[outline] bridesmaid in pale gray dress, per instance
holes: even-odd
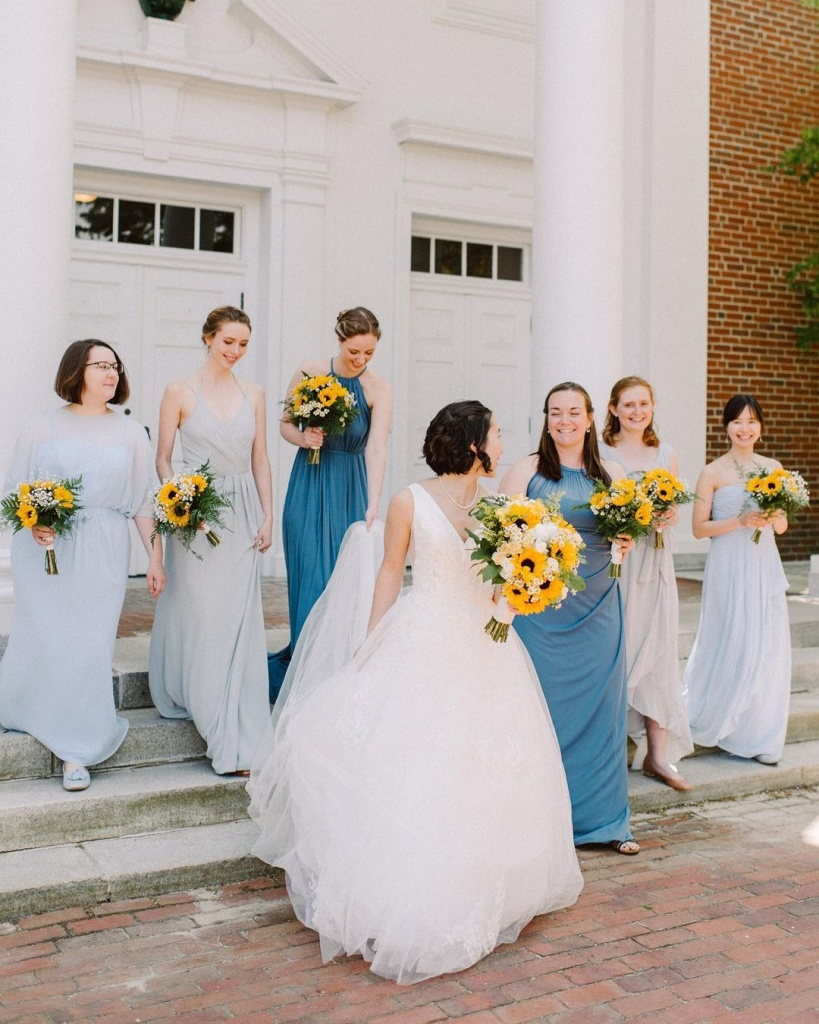
[[[673,763],[694,750],[683,698],[678,658],[678,598],[671,543],[657,549],[654,532],[637,541],[622,571],[621,594],[623,599],[628,681],[629,733],[638,745],[631,767],[675,789],[686,791],[692,788]],[[636,375],[620,379],[612,388],[600,450],[603,457],[619,462],[631,476],[639,477],[647,470],[662,466],[676,476],[679,472],[677,457],[670,445],[659,440],[654,427],[654,393],[649,383]],[[677,522],[677,511],[673,506],[657,525],[663,531]]]
[[[127,520],[132,517],[150,558],[146,577],[150,595],[157,596],[165,586],[161,541],[151,542],[153,523],[150,510],[151,454],[146,432],[139,423],[107,407],[124,403],[130,394],[127,377],[116,352],[104,342],[92,339],[72,343],[62,357],[54,390],[67,404],[30,420],[16,442],[4,493],[33,478],[82,478],[79,511],[72,532],[55,539],[54,530],[39,526],[16,533],[12,542],[12,569],[15,599],[13,624],[7,650],[0,664],[0,727],[31,734],[63,761],[63,787],[71,792],[86,789],[90,782],[88,767],[108,759],[124,740],[129,723],[116,715],[112,687],[113,649],[128,576],[130,540]],[[43,547],[54,542],[59,575],[49,577],[44,570]]]
[[[252,326],[246,313],[231,306],[212,310],[202,330],[208,353],[203,369],[167,385],[161,406],[156,466],[161,480],[173,476],[171,457],[177,429],[181,438],[184,467],[194,469],[208,460],[218,488],[230,499],[233,508],[225,511],[225,528],[218,531],[222,544],[211,548],[203,534],[192,545],[200,560],[173,536],[168,538],[166,555],[169,586],[158,605],[151,639],[149,678],[152,699],[163,717],[191,719],[207,744],[207,753],[217,774],[247,774],[269,718],[266,645],[261,597],[259,555],[270,548],[272,527],[271,473],[267,454],[264,392],[260,386],[234,377],[233,368],[246,352]]]

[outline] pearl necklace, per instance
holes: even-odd
[[[447,489],[441,476],[437,477],[445,494],[453,504],[462,510],[469,510],[474,506],[477,500],[479,491],[479,485],[476,480],[476,486],[475,493],[472,500],[468,503],[464,505],[454,499]]]

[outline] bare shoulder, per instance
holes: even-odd
[[[190,375],[186,377],[177,378],[169,382],[166,386],[163,395],[163,401],[166,400],[176,405],[185,406],[194,399],[197,388],[197,380],[196,375]]]
[[[770,471],[778,468],[782,468],[782,464],[776,459],[769,457],[755,455],[755,460],[763,469]]]

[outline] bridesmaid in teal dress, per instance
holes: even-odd
[[[283,510],[283,540],[288,586],[290,644],[268,658],[270,702],[276,701],[301,629],[331,576],[343,538],[351,523],[364,519],[369,527],[377,516],[386,463],[387,440],[392,414],[392,387],[369,367],[382,332],[375,314],[361,306],[339,312],[335,327],[339,348],[334,357],[308,361],[299,366],[288,385],[288,395],[305,374],[333,373],[355,396],[360,412],[342,434],[328,437],[318,427],[302,430],[284,418],[279,426],[283,438],[298,449],[290,477]],[[310,448],[321,448],[319,464],[307,463]]]
[[[558,735],[571,798],[575,845],[606,844],[623,855],[640,852],[630,830],[627,779],[627,698],[625,649],[619,581],[608,576],[612,545],[598,533],[594,513],[574,507],[588,500],[596,479],[610,480],[626,474],[617,463],[600,461],[591,397],[577,384],[568,381],[552,388],[543,407],[546,418],[537,453],[519,460],[502,479],[499,490],[508,494],[524,493],[533,498],[559,494],[563,515],[579,531],[585,543],[585,563],[579,568],[587,587],[560,608],[533,615],[515,617],[514,625],[534,664]],[[632,540],[623,536],[617,541],[623,555],[629,550]]]

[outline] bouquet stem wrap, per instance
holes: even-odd
[[[654,549],[659,550],[664,549],[665,545],[663,535],[661,530],[655,530],[654,541]]]
[[[321,451],[320,447],[311,447],[308,452],[307,461],[307,465],[316,465],[320,463]]]
[[[46,546],[45,559],[45,567],[47,575],[59,575],[58,571],[55,553],[53,543]]]
[[[220,538],[212,528],[205,522],[203,529],[207,540],[212,547],[218,546],[221,542]]]
[[[506,599],[502,595],[495,607],[495,611],[489,621],[484,628],[486,632],[493,641],[504,643],[508,640],[509,627],[514,619],[516,613],[509,605]]]
[[[623,556],[619,548],[617,540],[611,541],[611,562],[609,570],[609,577],[614,578],[620,578],[622,574],[622,568]]]

